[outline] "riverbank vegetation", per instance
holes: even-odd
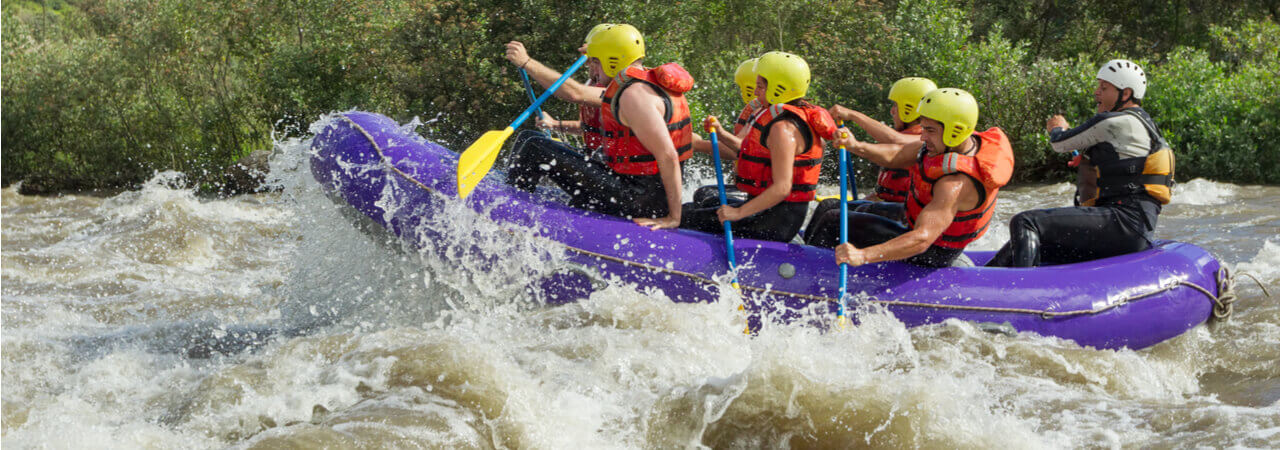
[[[1017,182],[1067,179],[1065,158],[1048,152],[1042,124],[1048,115],[1062,112],[1075,124],[1092,114],[1093,73],[1101,62],[1122,56],[1145,66],[1151,82],[1145,103],[1177,151],[1179,178],[1203,177],[1242,183],[1280,183],[1280,28],[1276,1],[1244,0],[1227,6],[1211,0],[1119,0],[1108,2],[1063,2],[1052,0],[859,0],[844,2],[785,0],[716,0],[662,3],[460,0],[52,0],[3,2],[3,183],[22,181],[28,193],[133,186],[160,170],[182,170],[193,183],[216,190],[227,164],[252,151],[270,148],[273,140],[306,134],[308,125],[324,113],[354,109],[376,111],[404,121],[416,116],[427,122],[420,131],[454,149],[461,149],[486,130],[501,128],[529,103],[514,68],[502,58],[502,45],[511,39],[525,41],[533,56],[553,67],[568,67],[586,30],[598,22],[629,22],[646,32],[649,62],[679,61],[699,80],[690,96],[694,115],[735,116],[740,106],[730,75],[741,59],[780,48],[806,57],[814,71],[813,100],[826,106],[837,102],[886,119],[888,85],[901,76],[923,76],[973,92],[984,109],[980,127],[1001,126],[1014,138],[1018,159]],[[555,101],[547,109],[559,117],[573,116],[575,109]],[[863,166],[864,182],[875,171]]]

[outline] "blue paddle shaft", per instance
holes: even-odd
[[[526,121],[533,112],[539,108],[542,103],[552,96],[555,91],[579,69],[584,64],[587,59],[587,55],[581,55],[572,66],[565,71],[561,77],[557,80],[533,102],[533,104],[521,113],[509,126],[509,128],[518,128]]]
[[[848,176],[850,181],[848,186],[850,197],[856,199],[858,198],[858,192],[856,184],[856,173],[854,169],[854,160],[847,158]]]
[[[839,156],[840,200],[840,244],[848,244],[848,200],[847,195],[849,183],[849,164],[847,152],[844,146],[840,146],[838,150]],[[839,273],[839,288],[838,292],[840,300],[839,305],[838,317],[844,317],[846,308],[847,270],[849,266],[845,263],[841,263]],[[846,132],[842,121],[838,133]]]
[[[720,203],[723,206],[727,206],[727,198],[723,173],[718,143],[717,134],[714,129],[709,132],[713,158],[717,181]],[[731,225],[730,221],[723,221],[728,263],[731,271],[736,270],[736,263]],[[733,279],[733,284],[737,284],[736,274]]]
[[[520,67],[519,71],[525,88],[533,105],[536,100],[532,86],[527,73],[526,69]],[[535,111],[540,119],[541,115],[540,107],[535,107]]]

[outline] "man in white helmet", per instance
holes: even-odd
[[[1061,115],[1051,116],[1046,125],[1053,150],[1058,153],[1081,152],[1075,200],[1077,206],[1027,211],[1014,216],[1010,223],[1010,240],[990,262],[988,266],[1029,267],[1080,262],[1140,251],[1150,248],[1161,205],[1169,203],[1173,181],[1173,155],[1148,113],[1140,107],[1147,85],[1145,74],[1137,64],[1126,60],[1111,60],[1099,68],[1094,96],[1097,114],[1079,126],[1072,128]]]

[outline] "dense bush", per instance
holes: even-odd
[[[1102,61],[1123,56],[1144,63],[1153,82],[1146,103],[1178,151],[1180,178],[1203,176],[1230,181],[1280,183],[1278,82],[1280,37],[1271,2],[1249,0],[1225,9],[1203,0],[1126,0],[1073,3],[1001,0],[861,0],[850,2],[810,2],[799,0],[710,0],[667,3],[531,0],[516,2],[492,0],[215,0],[69,1],[3,3],[3,182],[26,180],[28,189],[59,190],[132,185],[156,170],[177,169],[209,187],[218,184],[222,167],[251,150],[269,148],[273,137],[302,134],[321,113],[351,109],[374,110],[404,121],[416,115],[429,121],[425,133],[459,150],[484,131],[504,127],[528,102],[514,68],[502,59],[502,45],[512,39],[524,41],[534,56],[552,67],[568,67],[585,30],[600,21],[633,23],[647,34],[648,62],[680,62],[699,80],[690,95],[694,115],[734,116],[741,105],[729,76],[740,61],[768,50],[782,49],[806,56],[814,72],[811,100],[826,106],[838,102],[887,120],[886,89],[898,77],[918,75],[974,92],[983,108],[980,127],[1002,126],[1016,142],[1018,182],[1066,178],[1065,158],[1048,152],[1042,128],[1046,116],[1060,112],[1076,123],[1092,114],[1093,72]],[[546,107],[557,116],[572,116],[576,109],[559,101]],[[864,182],[875,169],[861,162]]]

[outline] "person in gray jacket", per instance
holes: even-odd
[[[1147,86],[1146,75],[1137,64],[1126,60],[1111,60],[1099,69],[1094,96],[1097,114],[1073,129],[1061,115],[1051,116],[1046,125],[1053,150],[1058,153],[1081,152],[1082,159],[1079,165],[1075,206],[1027,211],[1014,216],[1010,223],[1010,240],[987,265],[1007,267],[1029,267],[1087,261],[1149,249],[1161,207],[1170,201],[1173,182],[1173,155],[1150,116],[1140,105]]]

